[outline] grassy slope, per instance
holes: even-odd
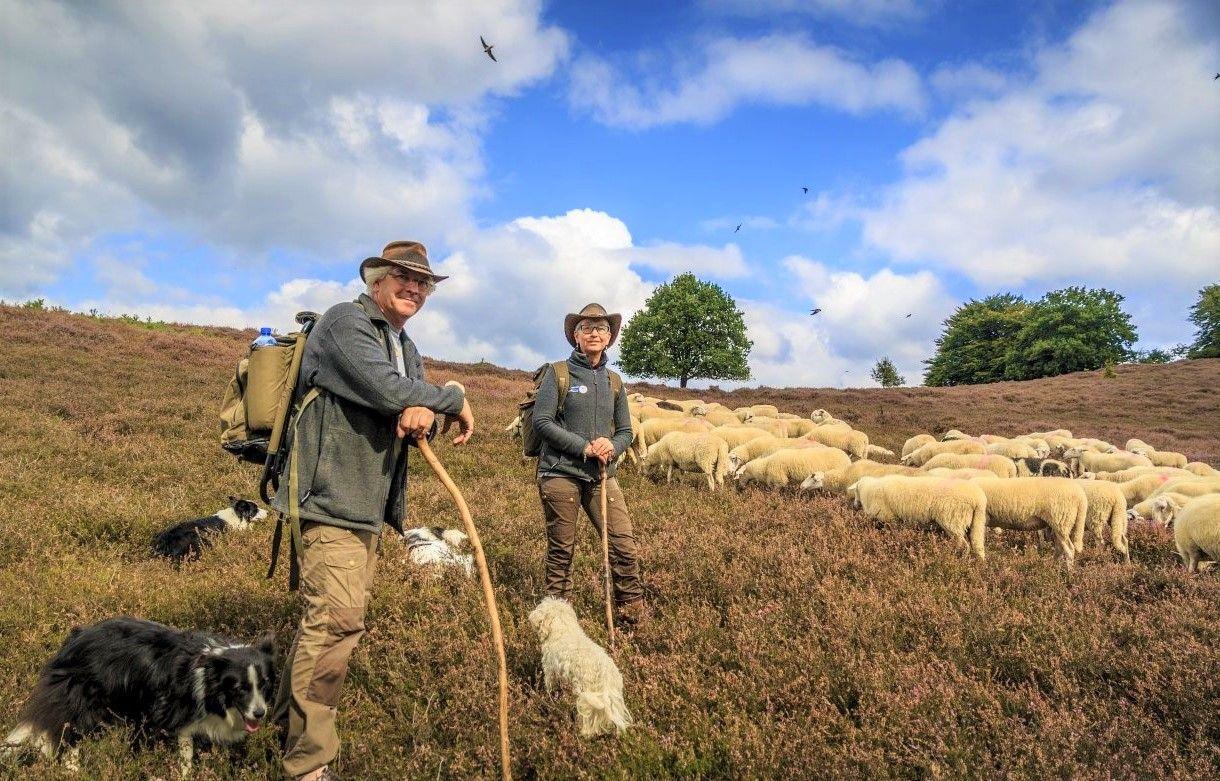
[[[542,524],[528,468],[500,432],[528,381],[521,372],[437,363],[431,377],[466,382],[482,427],[473,447],[438,449],[477,515],[499,589],[512,681],[514,762],[518,777],[1057,777],[1216,777],[1220,769],[1220,577],[1187,577],[1175,560],[1167,532],[1132,530],[1133,565],[1119,565],[1090,542],[1079,568],[1066,574],[1034,540],[990,540],[987,566],[959,558],[943,539],[927,532],[875,528],[836,499],[729,491],[710,496],[693,481],[667,488],[624,474],[657,620],[620,645],[619,658],[639,727],[619,740],[580,741],[571,729],[569,707],[542,694],[536,645],[524,617],[541,592]],[[281,580],[263,581],[269,530],[229,541],[179,572],[146,556],[148,538],[168,522],[215,511],[229,493],[254,494],[254,468],[238,465],[216,446],[214,414],[224,385],[250,334],[194,328],[147,328],[72,315],[0,309],[0,632],[0,723],[10,725],[41,664],[73,625],[124,612],[249,638],[270,627],[287,644],[296,609]],[[428,581],[406,567],[401,546],[388,539],[370,613],[371,630],[356,653],[341,709],[345,747],[339,769],[352,778],[471,777],[495,773],[494,674],[477,587],[455,580]],[[798,413],[825,406],[893,448],[917,430],[956,427],[976,432],[1058,427],[1121,441],[1132,435],[1213,463],[1220,461],[1219,360],[1163,367],[1121,367],[1115,381],[1088,375],[963,389],[759,390],[708,396],[732,403],[767,400]],[[130,754],[118,734],[84,750],[88,777],[138,779],[171,771],[169,749]],[[233,758],[205,753],[197,778],[277,778],[273,735],[264,731]],[[588,632],[602,639],[596,548],[589,533],[578,550],[576,607]],[[413,520],[458,525],[448,499],[419,458],[411,491]],[[70,777],[53,767],[27,769],[41,777]]]

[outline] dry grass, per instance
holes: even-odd
[[[1216,778],[1220,768],[1220,577],[1185,575],[1164,532],[1135,528],[1130,567],[1091,545],[1074,573],[1065,572],[1033,538],[992,539],[985,567],[958,555],[940,538],[922,531],[875,528],[837,499],[729,491],[711,496],[694,479],[670,489],[624,474],[656,620],[618,646],[630,705],[640,725],[619,740],[581,741],[572,726],[569,705],[542,693],[538,649],[524,617],[541,594],[542,523],[529,469],[499,430],[512,416],[527,375],[491,367],[434,363],[433,380],[458,378],[470,391],[481,428],[472,447],[437,449],[474,509],[498,585],[512,680],[514,764],[517,777]],[[147,557],[148,538],[168,522],[213,512],[229,493],[254,495],[255,469],[238,465],[217,446],[214,413],[228,375],[252,334],[181,328],[150,329],[67,314],[0,309],[0,593],[0,722],[10,725],[40,666],[73,625],[124,612],[250,638],[271,627],[286,644],[297,609],[282,580],[263,581],[269,530],[224,541],[203,560],[177,570]],[[477,585],[453,579],[433,581],[411,572],[399,545],[387,539],[370,615],[371,630],[356,653],[341,709],[345,747],[338,768],[347,778],[378,779],[493,776],[496,771],[495,674]],[[892,447],[917,430],[956,427],[973,432],[1059,427],[1121,441],[1132,435],[1213,463],[1220,461],[1219,360],[1158,367],[1119,367],[1115,381],[1094,374],[963,389],[858,390],[761,390],[709,395],[732,405],[765,400],[798,412],[825,406]],[[140,779],[172,773],[169,749],[130,753],[120,733],[84,747],[85,778]],[[204,753],[198,779],[278,778],[274,735],[264,731],[236,754]],[[576,607],[589,634],[601,639],[597,554],[591,532],[578,553]],[[445,493],[417,458],[410,502],[414,521],[459,525]],[[42,762],[22,771],[40,779],[72,776]]]

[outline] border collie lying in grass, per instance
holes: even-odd
[[[406,531],[403,538],[408,550],[411,563],[422,566],[436,565],[433,575],[439,578],[443,573],[443,566],[461,567],[468,578],[474,574],[473,555],[460,553],[456,551],[469,539],[464,532],[456,529],[445,529],[441,527],[418,527]]]
[[[4,740],[8,752],[23,744],[34,747],[50,758],[66,748],[65,765],[74,770],[79,768],[77,742],[112,724],[131,725],[138,740],[177,739],[182,773],[188,773],[193,763],[195,737],[220,745],[235,745],[260,727],[271,706],[275,684],[272,663],[272,638],[269,634],[253,646],[223,637],[196,631],[181,631],[155,622],[124,616],[73,629],[55,656],[47,662],[14,730]]]
[[[211,516],[180,522],[158,533],[153,541],[153,554],[170,559],[177,563],[186,560],[195,560],[201,557],[204,548],[212,545],[211,536],[231,531],[247,530],[254,522],[267,518],[267,512],[250,501],[230,496],[231,506],[223,509]]]

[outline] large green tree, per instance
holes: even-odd
[[[1137,337],[1130,316],[1120,308],[1124,296],[1109,290],[1070,287],[1048,293],[1031,307],[1020,328],[1009,344],[1005,358],[1005,379],[1024,380],[1086,370],[1093,370],[1126,360]]]
[[[743,315],[732,298],[717,285],[699,280],[692,273],[684,273],[657,288],[646,302],[645,307],[634,315],[623,330],[618,364],[625,373],[636,376],[677,379],[683,388],[694,378],[746,380],[750,377],[747,357],[753,343],[747,338]]]
[[[1206,286],[1199,293],[1199,299],[1191,308],[1190,320],[1197,328],[1194,341],[1187,354],[1189,358],[1199,358],[1220,357],[1220,282]]]
[[[898,387],[905,384],[905,378],[899,375],[894,364],[887,356],[877,361],[870,373],[870,377],[877,382],[883,387]]]
[[[944,323],[944,330],[936,342],[937,352],[933,358],[924,362],[928,367],[924,382],[930,386],[945,386],[993,382],[1004,379],[1007,347],[1020,329],[1031,305],[1021,296],[1006,293],[989,296],[981,300],[971,300],[960,306]]]

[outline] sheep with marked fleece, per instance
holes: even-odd
[[[1144,474],[1126,482],[1115,483],[1123,492],[1129,506],[1149,498],[1159,488],[1169,483],[1177,481],[1170,476],[1154,474]]]
[[[920,467],[937,455],[944,454],[972,454],[985,455],[985,447],[982,443],[971,440],[950,440],[952,441],[934,442],[923,445],[902,458],[901,462],[905,464]]]
[[[1153,474],[1170,478],[1199,476],[1188,470],[1164,467],[1134,467],[1114,472],[1100,472],[1090,473],[1096,479],[1112,482],[1125,482],[1144,475]]]
[[[933,476],[941,478],[960,479],[968,479],[993,478],[997,476],[995,472],[989,470],[972,468],[958,468],[937,467],[927,470],[916,469],[916,473],[928,476]]]
[[[1125,561],[1130,561],[1127,534],[1127,504],[1125,496],[1117,484],[1100,481],[1079,481],[1075,483],[1084,491],[1087,502],[1086,525],[1091,529],[1099,543],[1105,544],[1104,528],[1109,525],[1111,545],[1123,556]],[[1083,550],[1083,526],[1079,532],[1079,536],[1074,535],[1073,542],[1078,553]]]
[[[729,470],[728,448],[723,440],[708,433],[671,432],[648,447],[645,459],[646,469],[652,474],[664,468],[666,472],[666,484],[671,482],[673,470],[700,473],[706,476],[710,490],[714,491],[717,484],[722,485]]]
[[[1128,521],[1150,521],[1166,527],[1172,524],[1177,513],[1192,497],[1177,493],[1169,492],[1150,497],[1128,508]]]
[[[820,426],[804,435],[804,439],[842,450],[857,459],[867,458],[869,442],[868,437],[864,432],[831,426]]]
[[[960,548],[968,548],[980,559],[985,559],[985,537],[987,522],[987,497],[976,482],[900,475],[888,475],[876,477],[862,477],[847,489],[854,503],[869,517],[886,523],[935,524],[949,534]]]
[[[901,451],[901,457],[904,458],[912,452],[926,444],[936,442],[936,438],[930,434],[923,433],[914,435],[906,440]]]
[[[1070,465],[1076,474],[1086,471],[1095,472],[1111,472],[1138,466],[1153,466],[1151,460],[1144,456],[1122,451],[1111,453],[1104,453],[1087,450],[1080,447],[1074,447],[1064,451],[1063,460]]]
[[[743,488],[753,484],[774,488],[782,488],[801,484],[815,472],[846,468],[852,463],[845,453],[835,448],[827,447],[782,448],[769,455],[750,461],[738,469],[734,474],[738,486]]]
[[[667,434],[672,432],[703,433],[710,431],[713,427],[700,419],[688,418],[677,418],[673,419],[661,418],[651,418],[643,421],[640,425],[640,438],[645,448],[658,441]]]
[[[1220,562],[1220,495],[1208,495],[1190,500],[1179,512],[1174,524],[1174,536],[1178,553],[1185,565],[1188,572],[1197,572],[1201,561]]]
[[[1028,531],[1049,529],[1065,562],[1070,567],[1074,561],[1076,549],[1074,540],[1082,535],[1088,512],[1088,500],[1078,481],[1060,478],[994,478],[971,481],[982,489],[987,499],[987,523],[991,527]]]
[[[771,438],[768,433],[762,430],[745,426],[739,425],[735,426],[719,426],[712,429],[710,433],[724,440],[731,450],[751,440],[763,437]]]
[[[925,471],[937,468],[987,470],[993,472],[997,477],[1008,478],[1017,477],[1017,467],[1013,461],[1002,456],[987,454],[970,454],[942,453],[931,458],[919,467]]]
[[[847,468],[815,472],[800,485],[801,491],[825,490],[837,493],[846,493],[848,487],[862,477],[869,476],[881,476],[891,474],[915,475],[920,473],[915,468],[899,465],[881,463],[866,459],[852,462]]]
[[[742,465],[751,461],[771,454],[782,449],[815,448],[824,447],[818,443],[803,438],[791,439],[766,435],[748,441],[737,447],[730,449],[729,458],[731,471],[737,471]]]
[[[1187,458],[1183,453],[1172,451],[1162,451],[1156,450],[1150,447],[1145,446],[1136,449],[1132,449],[1128,451],[1148,458],[1154,466],[1159,466],[1181,468],[1187,467],[1188,462]]]

